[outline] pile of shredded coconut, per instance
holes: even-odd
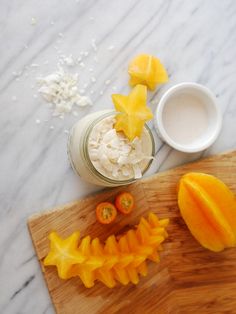
[[[142,177],[142,171],[152,157],[153,156],[147,156],[143,150],[142,139],[136,138],[131,142],[121,132],[117,132],[113,127],[115,121],[114,117],[108,117],[96,125],[93,129],[89,138],[88,145],[89,156],[93,164],[98,171],[104,175],[113,179],[121,180],[133,178],[137,179]],[[146,161],[144,165],[140,163]]]
[[[88,105],[92,105],[91,99],[87,96],[83,96],[79,93],[77,85],[78,83],[78,73],[74,74],[66,73],[62,67],[59,67],[57,71],[45,77],[37,79],[40,86],[39,90],[38,90],[46,101],[52,104],[54,110],[53,115],[56,116],[64,116],[65,113],[71,112],[74,105],[76,106],[83,107]]]

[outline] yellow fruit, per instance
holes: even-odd
[[[146,122],[154,117],[151,111],[147,106],[147,90],[146,86],[142,85],[137,85],[130,93],[128,96],[117,94],[113,94],[112,98],[116,111],[120,113],[116,117],[116,122],[114,126],[117,131],[122,131],[127,137],[131,142],[135,137],[140,137],[142,133],[145,122]]]
[[[166,83],[168,80],[168,76],[166,71],[164,67],[161,63],[159,59],[153,56],[145,54],[142,54],[137,56],[131,61],[129,65],[128,72],[130,76],[130,80],[129,82],[131,86],[134,86],[138,84],[142,84],[146,85],[149,89],[154,90],[158,84]]]
[[[80,234],[79,232],[75,232],[69,237],[64,240],[59,237],[55,232],[51,232],[49,236],[50,241],[50,252],[44,260],[44,265],[47,266],[54,265],[57,267],[59,278],[66,279],[71,276],[69,275],[72,266],[79,263],[84,262],[85,258],[77,248],[79,240]]]
[[[236,245],[236,203],[234,195],[224,183],[215,177],[213,176],[201,173],[188,173],[181,178],[179,186],[178,198],[178,202],[181,214],[192,234],[200,243],[204,247],[217,252],[222,250],[227,247],[232,247]]]
[[[150,214],[147,220],[142,218],[136,229],[132,229],[118,239],[113,235],[108,237],[104,245],[100,243],[98,238],[91,240],[90,236],[87,236],[78,243],[80,233],[76,232],[66,239],[61,239],[54,231],[48,236],[51,241],[51,249],[44,261],[44,266],[55,265],[57,268],[59,278],[65,279],[77,276],[79,276],[85,287],[89,288],[94,286],[96,280],[101,282],[110,288],[114,287],[117,281],[125,286],[129,283],[137,284],[139,281],[139,273],[143,276],[147,276],[147,269],[146,260],[149,259],[155,262],[159,262],[159,255],[160,245],[166,237],[165,228],[159,226],[164,221],[164,225],[168,224],[166,220],[159,220],[155,214]]]

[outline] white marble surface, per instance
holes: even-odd
[[[236,79],[236,0],[174,0],[124,0],[116,1],[94,0],[68,1],[50,0],[45,1],[31,0],[0,0],[0,40],[1,44],[0,61],[0,101],[1,105],[0,122],[0,308],[0,314],[22,313],[33,314],[54,312],[31,242],[26,224],[27,217],[34,213],[88,194],[97,189],[75,177],[67,160],[66,146],[67,136],[63,130],[69,129],[76,120],[73,116],[62,120],[51,117],[50,110],[41,98],[37,96],[36,79],[40,74],[45,75],[56,69],[59,53],[78,55],[83,51],[89,51],[89,56],[84,60],[85,68],[76,68],[80,74],[80,87],[89,80],[93,74],[97,79],[97,83],[88,85],[87,92],[92,89],[96,92],[91,96],[94,104],[91,108],[78,110],[80,118],[91,111],[112,107],[110,95],[115,91],[111,87],[116,86],[118,91],[124,93],[128,91],[127,63],[132,57],[141,52],[147,52],[159,56],[166,66],[170,76],[170,82],[162,90],[177,82],[188,81],[198,82],[207,86],[217,95],[223,115],[223,129],[215,144],[203,154],[207,155],[236,148]],[[202,154],[188,155],[174,151],[157,139],[157,158],[150,172],[166,169],[189,160],[199,158]],[[91,47],[91,38],[96,38],[98,48],[97,54]],[[50,122],[35,123],[36,119],[50,119]],[[108,78],[112,81],[108,87],[104,83]],[[154,101],[161,90],[151,96]],[[36,68],[29,66],[33,63],[40,64]],[[18,79],[14,72],[22,72]],[[107,50],[110,45],[114,45],[114,50]],[[37,22],[31,26],[33,17]],[[94,73],[89,72],[89,68],[94,68]],[[96,55],[99,62],[93,60]],[[52,124],[55,128],[50,130]]]

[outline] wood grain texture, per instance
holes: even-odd
[[[47,286],[57,313],[62,314],[107,314],[118,313],[122,314],[131,313],[154,314],[179,313],[183,314],[196,313],[212,314],[225,313],[236,313],[236,249],[228,249],[220,253],[213,253],[202,248],[191,235],[180,215],[177,205],[177,197],[176,190],[179,179],[184,173],[191,171],[203,172],[215,175],[222,180],[236,193],[236,151],[206,159],[165,172],[157,174],[149,178],[141,180],[136,183],[126,187],[109,190],[41,214],[35,215],[29,219],[28,224],[34,246],[43,271]],[[118,234],[137,223],[140,217],[146,215],[150,211],[157,213],[159,217],[170,217],[170,222],[168,229],[169,236],[164,245],[164,250],[161,255],[161,262],[157,265],[152,262],[148,263],[148,276],[141,279],[137,286],[130,284],[126,287],[119,285],[111,290],[100,283],[96,283],[95,288],[85,289],[79,279],[75,278],[65,281],[59,279],[54,267],[43,268],[42,261],[49,249],[49,242],[47,237],[50,231],[55,230],[62,236],[66,237],[79,228],[82,237],[89,234],[93,237],[99,237],[103,241],[112,233]],[[136,201],[136,208],[133,214],[127,217],[119,215],[115,224],[111,226],[103,226],[96,222],[94,209],[97,203],[106,200],[113,200],[117,192],[124,189],[132,192]]]

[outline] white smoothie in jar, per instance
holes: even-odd
[[[116,186],[128,184],[141,177],[149,167],[152,161],[154,152],[154,143],[152,134],[149,128],[145,125],[141,138],[136,138],[131,142],[122,132],[118,132],[113,128],[115,121],[115,112],[110,110],[106,110],[93,113],[87,116],[76,123],[71,132],[68,145],[68,152],[73,169],[84,179],[89,182],[97,185],[106,186]]]

